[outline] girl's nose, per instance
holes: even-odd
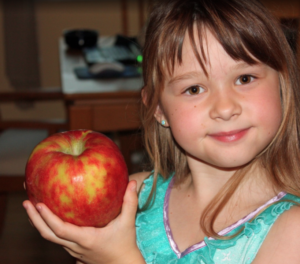
[[[241,102],[238,100],[238,96],[234,95],[234,93],[219,93],[221,94],[217,94],[213,95],[214,99],[213,97],[210,113],[210,118],[215,119],[223,120],[227,121],[235,117],[239,116],[242,112]]]

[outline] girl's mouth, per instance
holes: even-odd
[[[224,142],[232,142],[237,141],[246,135],[250,128],[248,128],[246,129],[237,130],[226,132],[221,132],[213,134],[210,134],[209,136],[219,141]]]

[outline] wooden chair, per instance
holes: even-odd
[[[1,110],[0,113],[0,235],[2,229],[5,212],[5,206],[8,192],[24,190],[23,185],[25,173],[25,168],[28,157],[35,146],[43,139],[52,134],[61,130],[68,130],[68,125],[66,121],[56,122],[45,120],[30,121],[18,120],[6,121],[1,118]],[[31,100],[35,101],[44,100],[52,100],[63,99],[61,92],[47,92],[29,91],[27,92],[22,92],[0,93],[0,102],[14,102],[22,100]]]

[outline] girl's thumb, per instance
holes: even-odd
[[[137,210],[138,205],[137,188],[137,184],[135,180],[133,180],[128,183],[126,191],[123,199],[123,203],[122,207],[121,216],[126,224],[133,225],[135,224],[135,218]]]

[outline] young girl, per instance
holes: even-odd
[[[133,175],[127,189],[121,214],[107,226],[101,229],[80,227],[65,223],[51,213],[43,203],[34,208],[28,200],[23,203],[32,222],[44,238],[61,245],[81,263],[231,263],[300,263],[300,210],[298,206],[300,193],[299,117],[300,109],[298,71],[294,56],[277,22],[261,4],[254,0],[170,0],[159,2],[152,11],[146,33],[144,52],[144,78],[145,86],[142,92],[143,104],[142,114],[146,147],[153,162],[153,171]],[[136,216],[137,199],[140,209]],[[136,194],[136,188],[140,189],[139,199]]]

